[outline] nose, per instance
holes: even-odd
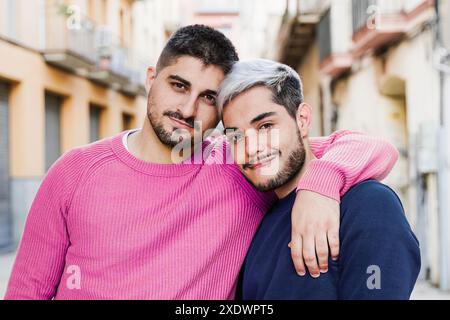
[[[257,132],[254,130],[249,130],[246,135],[246,151],[248,158],[248,160],[255,160],[256,156],[260,153],[264,151],[265,147],[264,143],[268,142],[264,138],[259,136]]]
[[[195,118],[197,111],[197,105],[198,107],[197,100],[197,96],[194,94],[190,94],[184,102],[180,107],[180,111],[183,116],[183,118],[187,119],[191,118]]]

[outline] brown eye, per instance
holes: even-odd
[[[216,103],[216,98],[214,96],[210,95],[206,95],[205,94],[204,99],[206,99],[207,103],[212,104],[210,105],[215,105]]]
[[[172,82],[172,86],[178,91],[184,91],[188,88],[183,84],[178,82],[174,82],[173,84]]]
[[[273,125],[270,123],[266,123],[262,125],[261,125],[259,129],[262,130],[267,130],[271,128],[272,128]]]

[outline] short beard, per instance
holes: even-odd
[[[161,143],[170,147],[175,147],[179,142],[172,139],[172,134],[165,130],[162,124],[157,121],[152,115],[150,111],[148,114],[148,118],[152,127],[154,131]]]
[[[161,143],[169,147],[173,148],[181,143],[180,139],[176,139],[176,135],[165,130],[161,122],[155,117],[151,111],[156,104],[149,98],[148,103],[148,108],[147,117],[156,135]],[[191,144],[191,141],[182,141],[186,144]],[[151,95],[151,90],[149,96]]]
[[[280,187],[291,181],[300,172],[304,165],[306,154],[303,141],[301,135],[299,131],[297,131],[299,143],[297,148],[291,152],[288,158],[287,162],[285,166],[274,178],[263,184],[254,185],[249,179],[248,181],[256,188],[260,191],[263,192],[271,191]]]

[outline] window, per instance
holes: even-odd
[[[123,124],[123,130],[130,130],[135,128],[134,120],[134,116],[133,115],[124,113],[122,116]]]
[[[60,157],[61,153],[61,108],[62,98],[59,96],[50,93],[46,93],[45,98],[45,160],[46,170],[48,170],[55,161]]]
[[[0,251],[7,248],[11,243],[12,237],[12,231],[10,203],[10,185],[9,162],[9,134],[8,97],[9,89],[7,84],[0,82]]]
[[[97,105],[91,104],[90,107],[90,142],[98,141],[102,138],[101,133],[101,127],[103,108]]]

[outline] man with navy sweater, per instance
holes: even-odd
[[[296,187],[315,158],[311,150],[308,138],[311,119],[311,107],[303,101],[302,85],[298,74],[288,66],[266,60],[237,62],[222,84],[218,99],[219,106],[233,154],[246,178],[261,191],[274,190],[280,199],[265,217],[250,247],[240,278],[237,297],[246,300],[275,299],[409,299],[420,269],[420,255],[419,244],[408,223],[400,200],[390,188],[374,180],[368,180],[354,186],[342,197],[340,207],[340,252],[338,261],[328,258],[328,270],[322,270],[321,277],[313,278],[310,274],[299,278],[291,259],[291,248],[295,246],[302,252],[305,258],[316,259],[314,253],[304,251],[306,244],[301,241],[291,243],[291,213],[296,197]],[[327,239],[315,239],[316,247],[328,246]],[[353,157],[365,158],[363,150]],[[256,143],[249,142],[256,136]]]

